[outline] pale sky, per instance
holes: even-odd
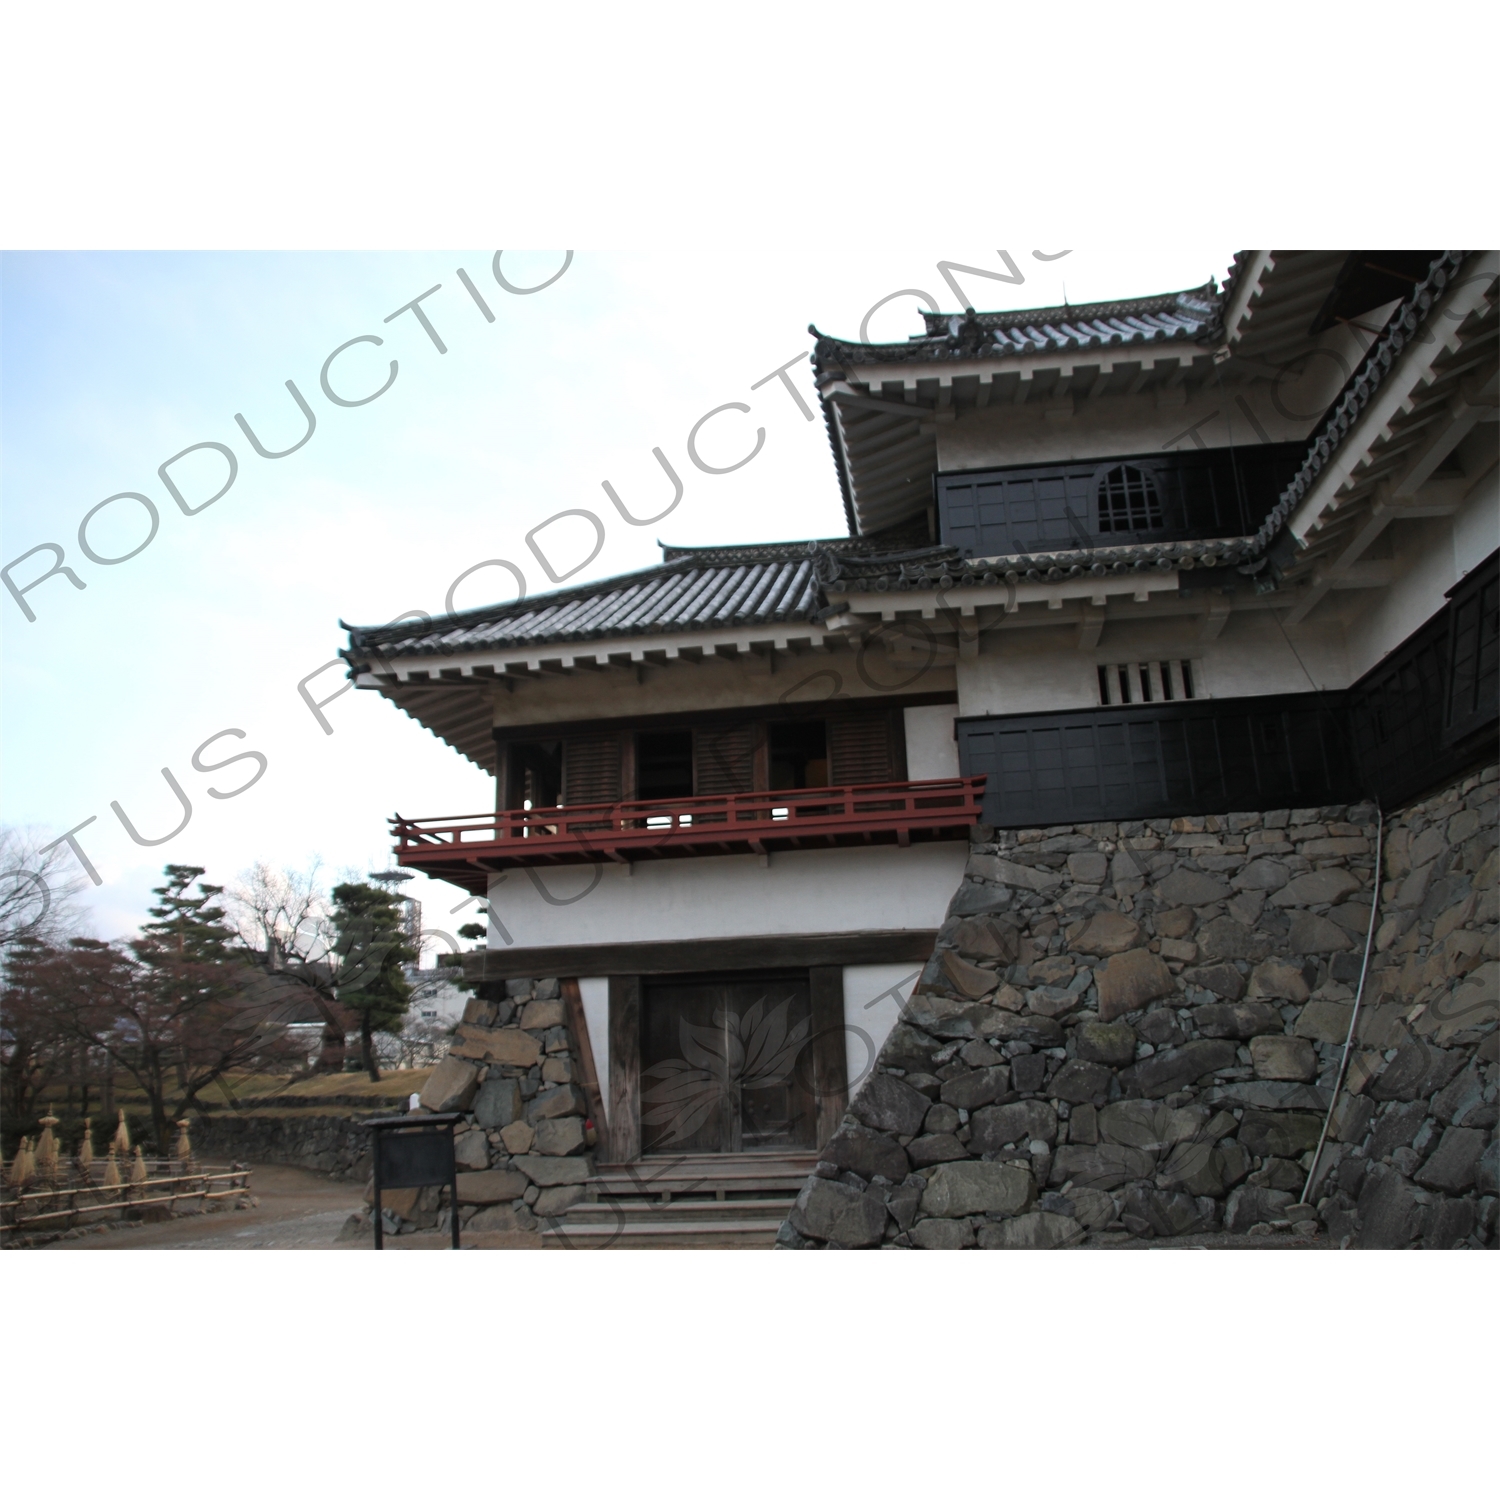
[[[337,622],[379,623],[409,609],[439,613],[452,580],[474,563],[501,557],[522,568],[531,594],[551,588],[524,537],[558,510],[588,509],[605,525],[605,547],[574,582],[654,564],[658,541],[705,544],[843,535],[842,507],[823,422],[807,422],[779,381],[751,386],[812,346],[806,325],[853,339],[871,305],[898,289],[921,288],[954,310],[938,261],[1006,271],[996,250],[941,245],[928,252],[576,252],[564,275],[535,295],[512,295],[495,281],[491,251],[396,253],[10,253],[0,259],[0,564],[53,541],[86,589],[54,576],[26,595],[35,623],[3,592],[3,821],[60,833],[94,816],[77,836],[104,881],[87,895],[96,936],[123,936],[141,920],[164,862],[195,863],[226,884],[254,861],[371,870],[390,865],[385,818],[479,812],[493,806],[490,779],[378,695],[351,691],[327,706],[328,736],[298,695],[297,684],[345,644]],[[954,273],[981,310],[1091,301],[1184,289],[1225,274],[1233,248],[1073,252],[1043,263],[1027,247],[1010,250],[1024,285]],[[125,491],[150,498],[160,529],[140,555],[109,567],[80,550],[79,525],[93,506]],[[172,455],[204,441],[227,445],[240,464],[234,485],[215,504],[186,517],[156,471]],[[121,556],[145,540],[150,522],[139,501],[119,500],[91,520],[86,541],[100,557]],[[733,400],[753,409],[720,417],[702,440],[704,458],[732,463],[765,428],[763,450],[737,473],[708,477],[687,461],[685,437],[702,414]],[[671,497],[651,450],[659,445],[687,484],[682,505],[658,527],[626,526],[600,488],[609,479],[636,514],[653,514]],[[223,484],[226,462],[212,450],[195,452],[169,471],[191,505]],[[397,360],[395,383],[369,405],[338,407],[320,390],[320,366],[340,343],[373,333],[384,345],[356,344],[334,363],[333,389],[352,398],[377,388]],[[420,878],[408,884],[430,926],[456,928],[461,891]],[[285,449],[307,429],[284,384],[291,379],[315,413],[317,430],[303,448],[276,461],[258,457],[234,420],[241,412],[266,448]],[[506,252],[500,270],[517,287],[547,280],[564,262],[556,252]],[[243,794],[216,801],[255,770],[250,760],[204,775],[191,757],[213,733],[236,728],[202,754],[207,765],[253,749],[268,759],[266,774]],[[904,296],[874,314],[868,336],[899,340],[921,329],[918,300]],[[543,543],[561,573],[593,543],[586,521],[549,528]],[[464,609],[514,595],[507,574],[491,567],[461,584],[454,603]],[[156,848],[134,844],[110,804],[117,801],[143,837],[165,836],[183,815],[161,771],[168,767],[193,805],[188,826]],[[448,350],[441,354],[412,314],[384,317],[436,285],[422,306]],[[39,552],[12,571],[18,587],[41,575],[53,559]],[[309,685],[320,700],[343,685],[341,665]],[[806,359],[790,372],[810,406],[817,403]],[[495,316],[488,322],[455,273],[462,266]]]

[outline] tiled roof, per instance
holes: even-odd
[[[1392,314],[1379,338],[1337,396],[1309,440],[1309,451],[1298,473],[1268,515],[1255,540],[1257,551],[1272,541],[1294,509],[1306,495],[1391,371],[1399,355],[1416,335],[1445,289],[1453,282],[1470,251],[1444,251],[1434,262],[1426,277]]]
[[[350,657],[377,651],[384,655],[443,654],[628,635],[668,633],[812,619],[822,604],[814,568],[816,553],[829,543],[814,542],[710,549],[670,549],[671,559],[656,567],[519,601],[442,617],[425,626],[403,622],[392,626],[350,627]]]
[[[1127,344],[1198,340],[1217,326],[1221,298],[1212,281],[1198,289],[1124,301],[1074,305],[1006,312],[923,313],[927,331],[903,343],[865,344],[830,337],[809,326],[817,341],[813,359],[817,373],[838,366],[987,359],[1047,351],[1073,351]]]

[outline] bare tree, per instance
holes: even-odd
[[[323,1025],[316,1070],[338,1072],[344,1070],[346,1034],[357,1021],[338,1000],[336,988],[340,968],[332,901],[325,887],[319,862],[314,860],[305,871],[288,871],[259,861],[227,889],[229,915],[243,944],[267,976],[274,976],[282,988],[295,985],[315,1008]]]
[[[17,939],[28,938],[41,943],[56,943],[76,934],[84,922],[80,896],[87,883],[73,865],[72,856],[63,842],[50,846],[45,834],[33,828],[0,827],[0,950],[7,950]]]

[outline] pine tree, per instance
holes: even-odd
[[[412,992],[402,968],[418,959],[418,951],[409,944],[398,904],[390,894],[366,883],[348,883],[335,886],[333,920],[337,935],[334,947],[338,965],[337,997],[340,1003],[359,1013],[362,1062],[371,1080],[379,1082],[380,1074],[374,1053],[373,1036],[376,1031],[400,1033]]]

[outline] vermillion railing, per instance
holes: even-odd
[[[771,791],[546,808],[512,809],[468,817],[390,820],[400,864],[436,870],[455,864],[546,863],[710,853],[890,842],[904,845],[914,840],[959,836],[978,820],[985,778],[975,777]]]

